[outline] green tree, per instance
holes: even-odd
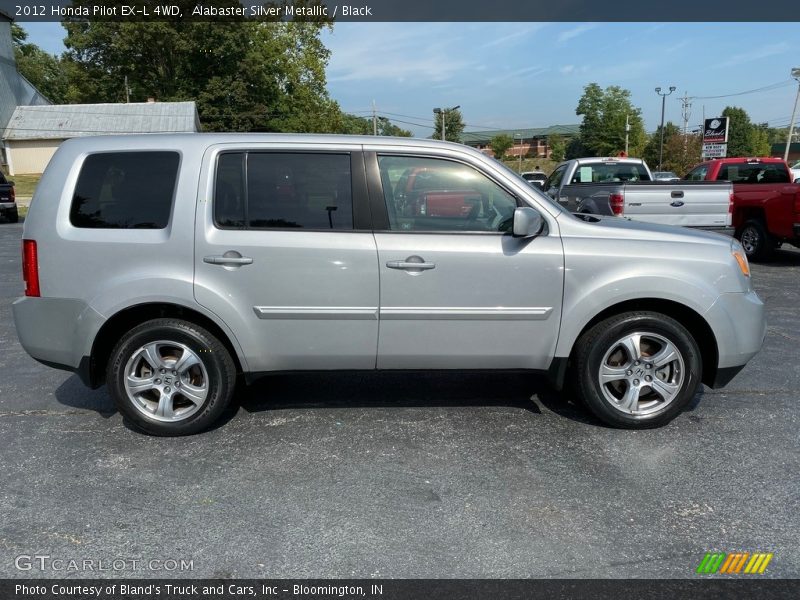
[[[662,166],[663,170],[675,172],[679,176],[683,176],[693,167],[700,162],[700,158],[702,142],[699,135],[684,135],[677,131],[665,136],[664,149],[664,161]]]
[[[617,86],[610,86],[603,90],[597,83],[590,83],[585,87],[576,109],[576,114],[584,117],[580,129],[580,141],[582,146],[588,153],[600,156],[616,155],[625,149],[626,117],[629,125],[629,155],[640,156],[646,143],[646,136],[640,109],[631,104],[631,91]]]
[[[734,157],[751,156],[754,154],[752,145],[753,141],[753,125],[750,120],[748,113],[743,108],[727,106],[722,113],[722,117],[729,117],[728,134],[727,157]]]
[[[648,136],[646,144],[641,156],[651,169],[656,169],[659,161],[659,157],[661,140],[661,126],[659,125],[653,133]],[[666,141],[676,134],[680,134],[680,127],[669,121],[664,124],[664,140],[665,144],[664,157],[664,164],[668,159],[666,147]]]
[[[444,112],[446,129],[445,134],[446,141],[459,142],[465,127],[460,110],[456,109],[454,110],[447,110]],[[433,139],[442,139],[442,114],[439,112],[434,112],[434,132],[432,136]]]
[[[18,24],[12,22],[12,40],[15,59],[18,71],[46,97],[54,103],[64,103],[70,100],[69,68],[58,56],[48,54],[36,45],[26,41],[28,37],[27,32]]]
[[[547,143],[551,151],[551,157],[553,161],[560,162],[564,160],[566,152],[566,142],[562,136],[558,134],[554,134],[550,136],[549,135]]]
[[[501,159],[505,156],[508,150],[514,145],[514,141],[512,137],[506,134],[499,134],[491,138],[490,142],[490,146],[495,157]]]
[[[162,101],[196,100],[205,130],[328,132],[342,127],[342,114],[337,104],[328,97],[324,73],[330,53],[321,42],[320,33],[327,24],[313,21],[273,22],[189,22],[185,21],[133,22],[66,22],[66,58],[76,66],[71,82],[78,102],[124,102],[126,98],[126,76],[131,101],[140,102],[152,97]],[[185,14],[190,13],[195,1],[178,0]],[[98,5],[96,0],[75,0],[74,4]],[[224,0],[217,5],[239,5],[238,0]],[[154,7],[158,2],[148,0]]]
[[[338,133],[356,135],[373,135],[374,131],[372,119],[343,113],[340,118],[339,123],[332,133]],[[412,137],[412,132],[403,129],[395,125],[386,117],[377,117],[377,132],[379,136]]]
[[[749,143],[752,156],[758,156],[762,157],[771,155],[771,144],[769,138],[769,133],[766,128],[756,125],[752,127]]]

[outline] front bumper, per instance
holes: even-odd
[[[713,387],[720,387],[728,383],[762,347],[766,331],[765,306],[754,291],[721,294],[704,316],[712,328],[716,338],[718,351],[717,373]]]

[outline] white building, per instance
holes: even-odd
[[[200,131],[200,124],[195,102],[158,102],[111,104],[86,104],[35,106],[19,106],[14,110],[2,136],[5,145],[9,174],[41,173],[61,143],[70,138],[96,135],[189,132]]]

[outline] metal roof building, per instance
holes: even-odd
[[[12,18],[0,9],[0,131],[4,128],[11,117],[16,107],[20,105],[46,105],[51,103],[33,85],[18,72],[14,54],[11,31]]]
[[[9,170],[10,174],[29,173],[41,173],[60,144],[68,138],[110,134],[125,134],[195,132],[201,129],[195,102],[147,102],[145,103],[54,105],[48,106],[20,106],[15,109],[2,135],[6,148]]]
[[[460,138],[461,143],[468,145],[492,156],[491,139],[499,135],[506,135],[514,140],[514,145],[506,153],[511,156],[530,156],[536,158],[548,158],[552,152],[549,143],[550,136],[559,135],[565,138],[570,138],[578,135],[580,127],[577,123],[567,125],[556,125],[538,128],[525,128],[463,132]]]

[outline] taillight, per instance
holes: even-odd
[[[622,216],[624,213],[624,195],[620,193],[612,193],[609,198],[610,206],[613,214],[617,216]]]
[[[22,257],[23,277],[26,285],[25,292],[25,296],[40,297],[40,291],[38,269],[38,264],[37,245],[35,240],[23,240],[22,243],[23,259]]]
[[[10,200],[11,202],[15,202],[15,188],[13,185],[10,189]]]
[[[733,216],[734,210],[734,194],[732,190],[729,194],[729,202],[728,213]]]

